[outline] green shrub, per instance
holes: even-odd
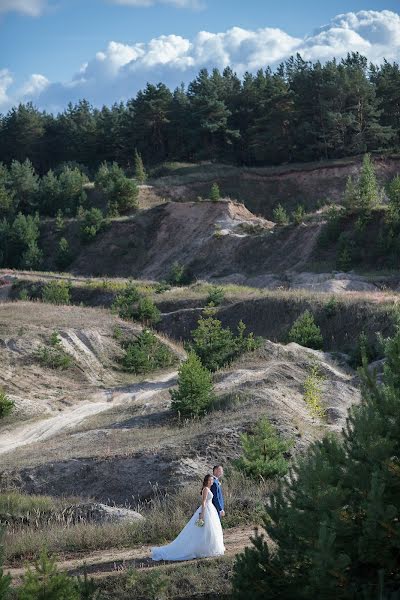
[[[35,351],[34,355],[42,367],[54,369],[66,370],[73,365],[73,359],[68,353],[64,351],[61,344],[61,340],[57,332],[53,332],[50,338],[50,346],[41,346]]]
[[[305,210],[303,206],[299,204],[296,208],[292,213],[292,217],[293,221],[296,225],[300,225],[304,220],[305,214]]]
[[[146,600],[162,600],[167,597],[167,593],[169,581],[168,577],[164,574],[155,570],[141,571],[130,569],[127,574],[125,586],[127,591],[129,591],[134,594],[131,598],[146,598]]]
[[[56,216],[55,225],[55,229],[57,233],[62,233],[65,228],[65,222],[63,213],[60,208],[57,212]]]
[[[28,568],[22,578],[22,584],[18,590],[18,600],[80,600],[80,595],[73,579],[69,577],[66,573],[62,573],[57,570],[55,558],[48,556],[44,549],[40,555],[39,559],[34,563],[34,569]]]
[[[135,318],[148,326],[156,324],[160,319],[160,312],[151,297],[145,296],[139,300],[136,311],[134,314],[134,318]]]
[[[335,205],[331,205],[328,210],[326,215],[327,220],[325,225],[322,230],[318,238],[318,245],[324,248],[337,241],[340,235],[342,228],[341,224],[343,211],[336,206]]]
[[[91,209],[84,211],[80,226],[80,231],[83,241],[89,242],[94,239],[104,226],[105,222],[103,214],[101,210],[97,208],[91,208]]]
[[[135,341],[124,344],[125,353],[121,361],[124,370],[137,374],[144,374],[160,368],[164,368],[175,363],[175,358],[173,354],[167,346],[158,340],[156,336],[151,331],[144,329]]]
[[[109,212],[118,213],[137,208],[138,188],[136,182],[126,177],[124,171],[118,164],[114,162],[110,165],[103,163],[99,168],[95,178],[96,187],[100,188],[104,194],[107,200]]]
[[[190,347],[198,356],[205,367],[210,371],[214,371],[226,365],[246,351],[253,351],[260,343],[260,339],[256,339],[252,333],[245,335],[246,326],[240,321],[237,328],[237,335],[235,336],[229,327],[223,329],[221,321],[215,318],[215,311],[208,309],[205,313],[199,320],[196,329],[191,332],[192,340]]]
[[[281,226],[287,225],[289,222],[289,218],[285,209],[281,204],[278,204],[276,208],[273,211],[273,218],[276,223],[277,224]]]
[[[186,285],[191,282],[191,278],[184,265],[182,265],[177,261],[173,263],[167,278],[167,282],[172,285]]]
[[[272,425],[266,418],[262,418],[257,424],[252,434],[242,434],[241,440],[243,455],[234,463],[237,468],[248,476],[258,479],[267,479],[281,477],[287,473],[288,469],[288,463],[285,456],[294,442],[281,439]]]
[[[6,395],[4,391],[0,389],[0,419],[4,417],[9,415],[12,411],[14,407],[14,401],[13,401]]]
[[[207,297],[206,302],[208,305],[217,306],[221,304],[224,301],[225,297],[225,293],[223,287],[213,286],[210,290]]]
[[[59,305],[66,305],[70,304],[71,298],[71,286],[69,282],[64,281],[60,280],[61,281],[51,281],[46,284],[43,289],[42,294],[42,301],[48,303]]]
[[[187,359],[181,366],[179,370],[178,385],[177,389],[170,391],[171,399],[171,409],[182,418],[190,418],[203,415],[208,411],[212,404],[215,397],[213,390],[211,374],[202,364],[199,358],[194,352],[190,352]]]
[[[368,363],[378,358],[378,350],[373,343],[371,344],[366,333],[363,330],[358,337],[355,346],[351,349],[350,354],[350,364],[353,368],[357,368],[362,366],[364,356]]]
[[[58,268],[62,270],[66,268],[71,262],[72,258],[68,241],[63,237],[59,240],[56,257],[56,264]]]
[[[140,298],[140,294],[137,287],[133,282],[129,282],[125,288],[125,289],[118,293],[113,302],[112,306],[112,310],[117,313],[123,319],[133,319],[136,313],[136,306]]]
[[[221,194],[220,196],[220,191],[219,187],[217,183],[213,183],[210,192],[210,200],[214,202],[217,202],[219,199],[220,201]]]
[[[141,184],[144,184],[147,178],[147,175],[144,167],[142,158],[140,153],[135,148],[134,159],[134,176],[136,180],[137,181]]]
[[[303,314],[299,316],[293,324],[289,332],[289,341],[298,343],[303,346],[315,349],[322,349],[323,343],[323,338],[319,326],[315,324],[314,318],[310,311],[306,310]]]
[[[338,311],[340,307],[340,303],[339,302],[335,296],[331,296],[329,300],[325,303],[324,307],[324,311],[326,315],[328,318],[332,317],[337,314]]]
[[[317,364],[313,364],[309,369],[309,373],[304,384],[304,399],[313,417],[322,418],[325,416],[325,410],[321,403],[322,397],[322,385],[324,378]]]
[[[29,301],[30,299],[30,297],[27,289],[26,288],[22,288],[19,293],[18,295],[18,299],[22,301]]]

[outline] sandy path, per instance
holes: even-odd
[[[66,571],[71,574],[77,574],[83,569],[84,563],[91,577],[104,577],[116,574],[127,568],[132,567],[139,569],[155,568],[166,564],[175,565],[179,563],[153,562],[150,557],[150,553],[151,545],[143,545],[128,549],[112,549],[103,550],[82,554],[77,557],[61,560],[56,563],[59,570]],[[234,556],[243,550],[246,546],[250,545],[250,538],[254,533],[254,527],[240,527],[224,530],[224,540],[226,549],[225,556]],[[26,567],[10,568],[5,567],[5,572],[10,574],[15,581],[19,580],[26,570]],[[197,562],[197,560],[185,561],[185,564]],[[210,558],[200,560],[214,560]]]
[[[142,400],[151,397],[161,391],[174,385],[177,378],[177,370],[150,381],[146,381],[121,388],[105,390],[94,395],[91,401],[83,403],[40,421],[31,422],[16,428],[0,436],[0,454],[8,452],[18,447],[50,438],[75,426],[88,417],[102,412],[112,407],[129,401]]]

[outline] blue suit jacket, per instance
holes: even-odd
[[[211,487],[211,492],[213,493],[213,497],[212,501],[219,515],[222,510],[224,510],[224,501],[222,489],[221,485],[218,480],[214,480],[214,481]]]

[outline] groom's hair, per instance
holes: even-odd
[[[213,473],[220,467],[222,467],[222,465],[215,465],[213,468]]]

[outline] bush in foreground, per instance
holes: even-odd
[[[134,342],[130,342],[125,345],[125,353],[121,361],[123,368],[127,371],[137,374],[143,374],[172,365],[175,361],[175,357],[166,345],[159,341],[155,335],[150,330],[144,330]]]
[[[45,285],[42,292],[42,301],[45,302],[58,305],[66,305],[70,304],[71,298],[70,291],[71,287],[68,281],[51,281]]]
[[[282,482],[268,505],[264,520],[264,527],[274,546],[272,553],[264,537],[258,534],[253,539],[253,545],[237,558],[234,577],[234,599],[239,600],[250,598],[254,600],[272,599],[309,600],[320,598],[327,600],[375,600],[379,598],[397,598],[400,591],[400,523],[399,519],[400,471],[400,327],[394,336],[385,343],[385,365],[381,384],[371,375],[366,359],[360,372],[362,380],[362,403],[350,409],[342,437],[328,435],[311,446],[295,468],[289,481]]]
[[[170,392],[172,401],[171,406],[172,410],[179,415],[180,418],[190,418],[204,415],[210,407],[215,397],[213,387],[211,374],[202,364],[198,356],[194,352],[190,352],[187,359],[179,368],[178,388]]]

